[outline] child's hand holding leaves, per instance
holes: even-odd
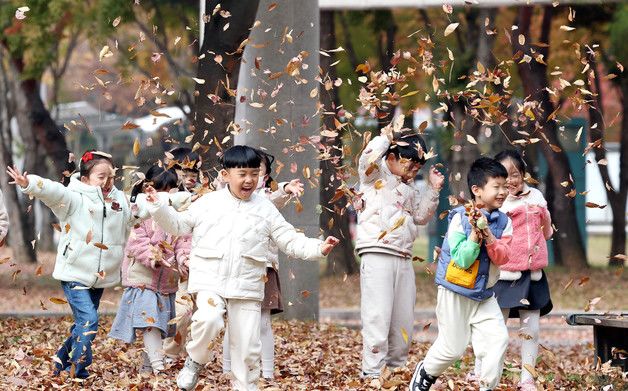
[[[8,183],[12,184],[16,184],[23,188],[26,188],[29,184],[29,180],[27,176],[27,172],[21,173],[15,166],[13,167],[7,166],[7,170],[6,171],[9,176],[14,180]]]
[[[429,176],[428,178],[429,184],[434,190],[439,191],[440,191],[443,186],[444,182],[444,175],[435,168],[435,166],[431,166],[429,172]]]
[[[339,238],[338,240],[337,238],[332,236],[328,236],[325,240],[321,247],[321,251],[324,256],[328,255],[332,250],[339,242]]]

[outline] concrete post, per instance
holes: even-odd
[[[315,79],[318,73],[319,57],[319,11],[317,2],[310,0],[261,0],[256,18],[260,23],[251,32],[250,41],[245,50],[239,78],[235,122],[240,128],[239,133],[235,138],[236,144],[244,144],[254,147],[261,147],[276,157],[275,170],[280,162],[284,165],[279,175],[274,170],[272,175],[277,182],[299,178],[305,183],[305,194],[301,199],[302,211],[298,212],[295,203],[288,204],[282,211],[287,220],[310,237],[320,236],[318,212],[319,190],[309,184],[318,182],[315,173],[319,165],[315,148],[309,143],[298,144],[302,140],[317,135],[320,119],[316,112],[317,97],[310,97],[310,92],[319,86]],[[280,254],[280,277],[286,318],[317,320],[319,313],[319,263],[288,259],[284,254]],[[298,66],[294,69],[287,69],[289,63],[305,52],[309,55],[302,60],[306,67]],[[292,174],[291,169],[296,163],[296,172]],[[310,181],[305,177],[308,170]]]

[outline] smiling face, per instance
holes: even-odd
[[[479,207],[485,208],[490,211],[491,210],[499,209],[503,204],[508,193],[507,181],[506,178],[500,177],[490,177],[484,186],[480,187],[474,184],[471,189],[474,195],[476,203]]]
[[[102,160],[94,165],[89,172],[87,176],[81,176],[81,182],[92,186],[96,186],[102,189],[103,196],[107,196],[112,189],[115,175],[115,171],[114,168],[108,160]]]
[[[230,168],[222,170],[222,175],[224,179],[228,184],[229,191],[237,198],[243,200],[248,200],[256,189],[260,173],[260,168]]]
[[[188,169],[178,169],[177,167],[176,172],[179,180],[184,186],[188,191],[192,191],[196,185],[198,181],[199,176],[197,171]]]
[[[523,176],[515,164],[511,159],[506,159],[500,162],[506,169],[508,173],[508,177],[507,182],[508,190],[511,195],[515,195],[520,194],[523,190],[524,183]]]

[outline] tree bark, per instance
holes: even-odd
[[[240,66],[244,48],[241,44],[248,38],[256,16],[259,0],[206,0],[206,13],[210,18],[203,31],[203,39],[199,56],[197,78],[205,80],[203,84],[197,84],[196,98],[192,118],[194,135],[191,144],[199,143],[206,147],[215,140],[221,141],[227,135],[226,131],[234,119],[235,111],[235,98]],[[218,153],[222,146],[211,145],[204,151],[204,167],[217,167],[219,163]],[[219,3],[222,10],[229,11],[233,17],[226,19],[218,13],[212,16],[212,12]],[[221,56],[223,61],[217,61],[217,56]],[[225,31],[226,23],[230,25]]]
[[[327,264],[326,275],[345,273],[349,275],[357,273],[358,269],[349,228],[349,216],[347,208],[339,202],[330,205],[329,201],[335,196],[335,190],[342,186],[343,169],[343,154],[342,131],[338,129],[339,134],[335,137],[322,137],[323,153],[324,159],[320,161],[321,179],[319,187],[322,210],[319,221],[325,236],[334,236],[340,239],[340,243],[327,258]],[[323,127],[333,131],[336,127],[334,122],[339,104],[339,99],[337,91],[333,84],[337,77],[335,67],[330,66],[336,59],[334,53],[329,53],[330,57],[320,55],[320,64],[322,71],[323,84],[319,89],[321,102],[324,107],[320,109],[325,112],[322,116]],[[336,48],[334,11],[320,11],[320,45],[322,50],[330,50]],[[332,85],[328,91],[325,85]]]
[[[12,249],[13,259],[18,262],[36,263],[36,254],[30,243],[34,238],[32,214],[27,214],[26,197],[19,197],[16,185],[8,184],[9,178],[4,168],[14,164],[12,147],[13,141],[11,130],[11,118],[14,117],[16,92],[13,87],[14,83],[12,77],[16,75],[10,67],[10,62],[4,60],[4,49],[0,47],[0,168],[0,185],[2,189],[10,222],[10,226],[7,241],[8,245]]]
[[[556,262],[575,270],[588,266],[585,252],[577,222],[574,204],[571,199],[565,195],[565,189],[560,183],[569,180],[570,174],[570,168],[565,151],[556,152],[552,149],[561,146],[558,138],[556,122],[550,117],[556,108],[550,98],[547,88],[549,84],[547,76],[547,66],[533,59],[528,63],[517,61],[518,69],[526,95],[541,105],[535,114],[537,119],[536,130],[544,140],[540,147],[542,153],[551,169],[551,173],[548,177],[547,190],[554,193],[547,204],[558,232],[554,235],[554,246]],[[530,36],[530,32],[533,7],[529,6],[519,8],[517,24],[520,28],[514,31],[512,36],[513,52],[517,58],[524,54],[531,54],[531,42],[542,42],[549,45],[549,38],[553,9],[551,5],[544,7],[544,11],[540,37],[536,39]],[[544,55],[544,61],[548,62],[549,48],[537,48],[536,52]],[[518,45],[518,34],[522,34],[526,37],[524,45]]]

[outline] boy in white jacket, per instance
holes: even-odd
[[[7,234],[9,225],[9,221],[7,211],[5,206],[4,203],[2,191],[0,189],[0,246],[2,246],[4,242],[4,240]]]
[[[192,233],[192,247],[189,264],[189,291],[197,294],[197,309],[192,318],[191,339],[186,346],[188,354],[185,365],[177,377],[177,386],[185,390],[192,390],[196,385],[200,368],[210,360],[210,349],[224,327],[223,315],[227,313],[235,390],[256,390],[260,372],[260,310],[264,292],[264,275],[272,241],[286,254],[303,259],[316,259],[328,254],[339,240],[330,236],[324,241],[308,238],[286,222],[277,209],[267,198],[254,194],[258,180],[260,168],[260,158],[254,149],[246,146],[235,146],[225,151],[222,160],[223,169],[221,173],[228,184],[227,188],[204,195],[183,212],[177,212],[172,208],[159,202],[153,188],[146,189],[148,201],[154,203],[148,207],[155,222],[167,232],[177,236]]]
[[[444,181],[443,175],[434,168],[430,168],[427,189],[421,193],[414,186],[414,178],[425,162],[426,145],[417,133],[393,140],[393,129],[400,130],[403,119],[402,115],[391,124],[383,129],[381,135],[372,139],[365,148],[359,160],[360,190],[363,194],[358,217],[356,250],[361,257],[360,277],[361,289],[361,313],[363,346],[362,377],[378,377],[384,366],[399,367],[405,364],[412,338],[416,295],[415,276],[412,263],[412,245],[417,236],[418,225],[424,225],[431,219],[437,207],[439,193]]]

